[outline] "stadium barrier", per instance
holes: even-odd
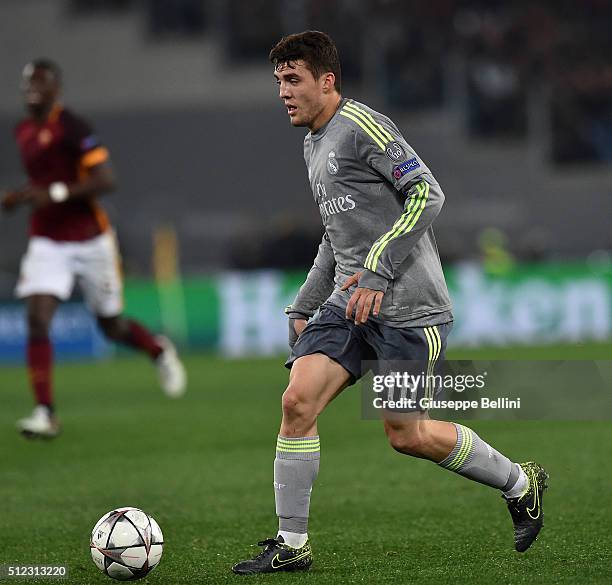
[[[54,355],[60,360],[70,360],[100,358],[106,357],[112,353],[112,348],[105,340],[98,329],[94,319],[83,303],[76,302],[64,303],[59,309],[52,323],[51,337],[54,344]],[[11,302],[0,305],[0,363],[6,362],[23,363],[25,352],[26,328],[25,310],[22,303]]]
[[[454,266],[445,270],[454,307],[455,325],[449,339],[449,345],[460,347],[549,344],[607,340],[612,338],[612,268],[606,265],[591,267],[583,263],[552,263],[515,266],[504,274],[488,274],[480,265],[468,263]],[[126,312],[141,320],[154,330],[162,330],[179,340],[184,347],[217,351],[229,357],[252,355],[271,355],[287,352],[287,324],[283,310],[293,299],[304,278],[304,273],[263,270],[248,272],[227,272],[212,276],[185,278],[180,284],[180,311],[186,318],[175,321],[171,307],[160,310],[160,290],[152,281],[128,280],[125,288]],[[70,303],[63,306],[54,321],[53,334],[58,358],[105,357],[111,351],[96,329],[94,321],[80,303]],[[0,306],[0,361],[22,360],[25,329],[22,306],[11,302]]]

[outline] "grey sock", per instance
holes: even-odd
[[[516,482],[519,476],[519,466],[494,449],[469,428],[453,422],[457,430],[457,443],[451,452],[439,465],[475,481],[506,491],[510,489]]]
[[[275,491],[276,513],[279,518],[279,530],[304,534],[307,530],[311,489],[319,471],[320,448],[319,437],[289,438],[279,436],[277,440],[276,456],[274,464],[274,485]]]

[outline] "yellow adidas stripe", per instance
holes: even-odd
[[[366,268],[371,269],[372,258],[378,247],[388,239],[403,225],[407,218],[412,212],[412,208],[416,205],[418,197],[411,198],[408,208],[406,210],[396,221],[389,232],[378,238],[370,250],[366,258],[364,265]]]
[[[381,150],[385,151],[385,146],[377,136],[360,120],[351,114],[342,110],[339,114],[352,120],[356,123],[374,140]]]
[[[419,185],[416,186],[419,195],[411,199],[408,208],[395,224],[389,232],[377,240],[368,255],[369,260],[367,268],[374,270],[373,265],[374,256],[377,252],[380,246],[385,246],[387,242],[394,237],[396,237],[397,232],[403,228],[403,226],[409,222],[411,217],[415,210],[413,208],[417,206],[420,200],[420,194]]]
[[[431,375],[435,358],[436,348],[436,341],[429,327],[424,327],[424,333],[426,337],[428,345],[428,358],[427,373],[425,393],[425,398],[431,398],[430,394],[433,394],[429,378],[430,374]]]
[[[442,344],[440,335],[437,326],[433,326],[433,330],[437,338],[438,344],[438,350],[435,359],[437,360],[440,354]]]
[[[411,230],[417,222],[425,206],[428,197],[429,191],[429,184],[425,182],[425,186],[424,190],[421,194],[421,205],[418,211],[414,216],[412,221],[410,225],[406,228],[405,233]]]
[[[378,260],[384,249],[391,239],[394,239],[408,233],[414,226],[418,220],[425,206],[429,191],[429,185],[425,182],[425,187],[421,190],[422,183],[416,186],[419,193],[419,197],[417,201],[415,209],[414,208],[410,217],[408,217],[408,225],[401,228],[398,233],[388,240],[379,247],[372,261],[374,272],[376,269]]]
[[[431,374],[435,376],[435,366],[440,355],[442,345],[440,336],[438,330],[437,326],[433,326],[430,330],[430,332],[434,340],[435,349],[435,353],[431,365]],[[431,397],[433,400],[434,391],[435,389],[432,383],[431,392]]]
[[[378,123],[370,113],[356,105],[356,104],[352,102],[348,102],[345,106],[345,108],[349,108],[353,111],[357,111],[361,113],[369,120],[371,124],[377,127],[382,134],[383,138],[387,143],[394,140],[393,136],[379,123]]]
[[[435,374],[435,365],[440,354],[441,348],[441,339],[436,326],[431,327],[425,327],[424,332],[427,338],[429,349],[429,356],[427,372],[428,376]],[[433,384],[430,385],[429,377],[428,379],[426,389],[426,396],[433,399],[434,388]]]
[[[364,265],[367,269],[374,270],[372,267],[372,262],[374,258],[374,255],[380,246],[386,243],[389,239],[393,237],[397,231],[399,229],[405,224],[407,219],[413,212],[413,207],[417,204],[418,197],[411,199],[407,209],[400,215],[398,220],[394,223],[392,228],[375,241],[367,255]]]
[[[353,114],[361,119],[380,139],[384,144],[390,141],[388,133],[385,132],[383,127],[379,124],[375,122],[371,116],[368,117],[367,112],[355,106],[349,102],[344,106],[344,110]]]
[[[406,216],[401,226],[387,234],[388,237],[384,238],[377,245],[377,250],[371,258],[369,264],[366,268],[376,272],[377,263],[380,256],[389,242],[394,239],[409,232],[414,226],[418,220],[425,206],[429,191],[429,184],[423,181],[415,186],[419,194],[415,199],[416,203],[415,207],[411,209],[410,214]]]
[[[428,346],[428,361],[426,377],[426,381],[424,397],[429,399],[429,389],[430,385],[429,381],[429,377],[431,369],[432,357],[434,353],[433,345],[433,341],[430,333],[429,328],[425,327],[423,329],[426,339]]]

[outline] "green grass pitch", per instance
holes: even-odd
[[[155,372],[142,357],[128,357],[102,363],[58,366],[56,372],[57,403],[65,431],[59,440],[27,442],[14,431],[14,422],[31,408],[24,368],[3,367],[0,371],[0,563],[69,565],[70,579],[58,583],[91,584],[111,582],[94,567],[89,554],[89,533],[97,519],[112,508],[129,505],[145,509],[159,521],[167,543],[160,566],[147,577],[147,583],[168,585],[244,583],[375,584],[603,584],[612,582],[612,494],[611,422],[469,422],[480,435],[514,460],[539,459],[552,475],[545,500],[546,526],[532,549],[522,556],[513,551],[511,521],[499,493],[443,470],[428,462],[402,456],[389,449],[380,422],[361,420],[357,388],[346,390],[319,419],[322,448],[321,472],[312,497],[310,534],[316,561],[308,573],[250,577],[233,576],[230,565],[260,550],[253,543],[276,533],[272,484],[272,463],[280,413],[279,399],[288,376],[279,359],[225,361],[209,356],[190,355],[186,361],[191,381],[189,394],[180,401],[168,401],[156,387]],[[584,348],[488,352],[486,357],[611,357],[609,345]],[[455,352],[454,357],[482,357],[482,352]]]

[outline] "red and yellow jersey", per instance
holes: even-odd
[[[40,124],[29,118],[19,123],[15,130],[15,136],[20,152],[22,162],[31,184],[40,187],[46,187],[55,182],[74,183],[85,177],[91,168],[108,160],[110,155],[107,150],[98,140],[89,124],[69,111],[57,105],[52,110],[44,123]],[[46,237],[58,241],[81,241],[96,237],[108,229],[109,223],[106,214],[94,199],[75,199],[60,203],[51,204],[33,211],[30,222],[30,235]]]

